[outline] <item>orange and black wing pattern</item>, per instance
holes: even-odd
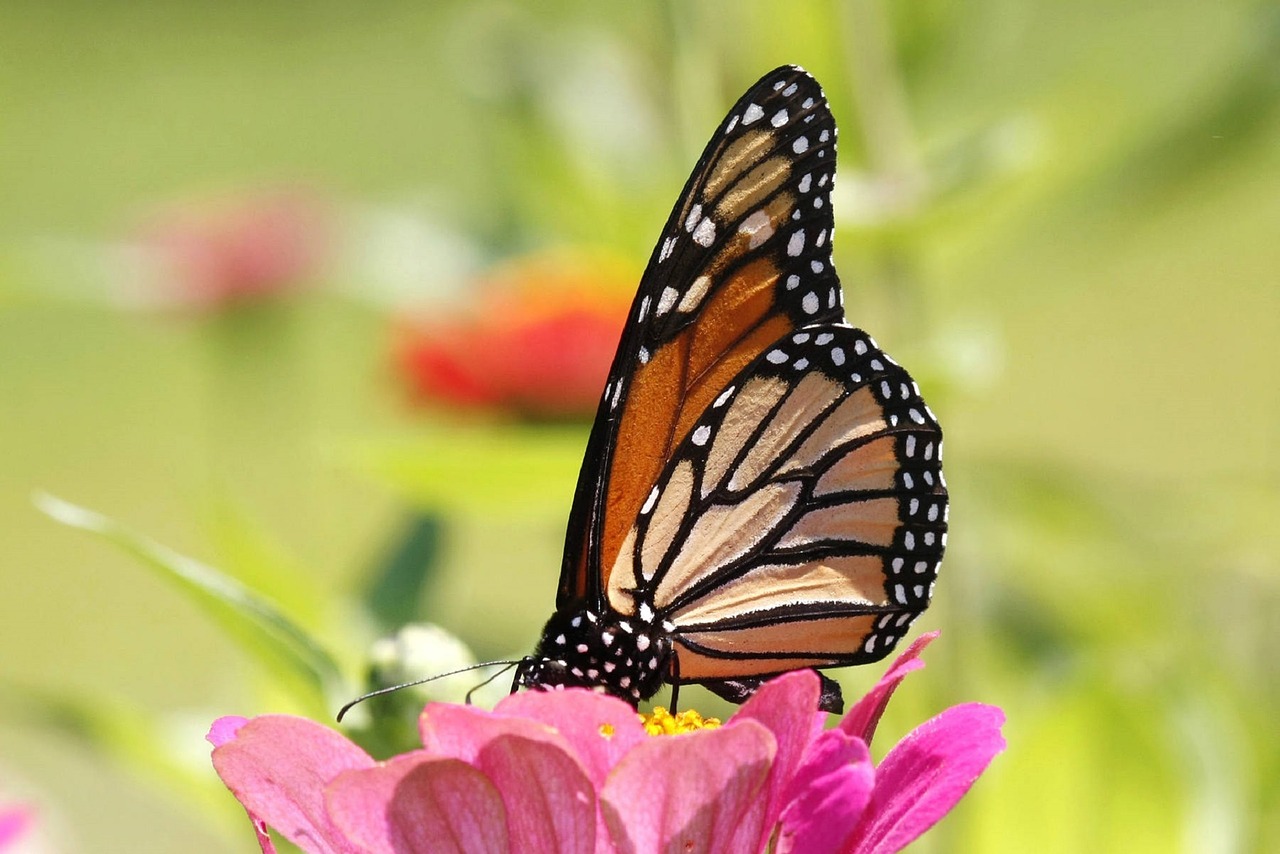
[[[929,603],[946,540],[947,496],[941,468],[942,436],[914,381],[862,331],[838,322],[809,325],[780,339],[730,381],[673,452],[636,518],[608,579],[607,596],[613,612],[649,611],[668,628],[676,655],[669,681],[718,683],[761,677],[796,668],[847,665],[880,659],[893,647]]]
[[[711,139],[672,212],[639,286],[599,408],[574,497],[556,607],[579,601],[600,609],[617,585],[610,580],[639,518],[678,448],[687,443],[699,420],[742,372],[779,341],[805,327],[843,318],[842,295],[831,260],[832,217],[830,192],[835,178],[836,128],[820,86],[798,67],[782,67],[765,76],[737,102]]]
[[[665,684],[699,683],[736,702],[747,698],[768,676],[789,670],[863,663],[886,656],[928,606],[946,543],[948,498],[941,465],[942,431],[912,378],[864,332],[844,322],[842,292],[831,259],[836,127],[818,84],[800,68],[783,67],[765,76],[738,101],[712,138],[672,213],[640,285],[600,404],[571,511],[557,602],[535,654],[521,661],[514,687],[590,686],[638,704]],[[839,686],[825,678],[820,707],[833,712],[842,706]]]

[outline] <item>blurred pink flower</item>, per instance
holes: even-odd
[[[31,808],[24,805],[11,805],[0,806],[0,852],[16,850],[18,844],[34,822],[34,812]]]
[[[458,407],[499,409],[537,418],[589,418],[594,415],[623,326],[634,284],[622,267],[601,259],[542,257],[515,262],[476,284],[478,296],[468,312],[457,316],[400,323],[394,353],[399,370],[416,399]]]
[[[318,200],[300,191],[264,191],[225,199],[202,206],[190,205],[170,210],[153,218],[140,235],[144,246],[156,256],[162,272],[161,292],[152,295],[156,303],[186,307],[207,307],[242,303],[293,291],[317,273],[327,238],[327,216]]]
[[[763,851],[772,843],[777,852],[878,854],[900,850],[947,814],[1004,746],[1001,710],[981,704],[956,705],[915,729],[873,767],[867,745],[890,695],[906,674],[922,665],[918,653],[934,636],[919,639],[833,730],[822,730],[826,715],[816,712],[820,683],[811,671],[797,671],[768,682],[722,727],[663,737],[647,736],[638,715],[623,702],[584,690],[522,693],[505,698],[493,711],[433,702],[419,719],[424,748],[379,764],[336,731],[306,720],[283,716],[220,719],[210,732],[215,770],[253,818],[263,852],[273,851],[266,825],[310,852],[639,852],[670,850],[731,853]]]

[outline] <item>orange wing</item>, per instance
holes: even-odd
[[[556,607],[579,599],[602,608],[610,577],[625,540],[675,449],[685,440],[697,419],[741,371],[776,341],[803,326],[843,319],[842,294],[829,256],[833,225],[830,200],[836,165],[836,127],[820,87],[802,68],[782,67],[761,78],[733,107],[704,151],[670,217],[642,279],[596,417],[570,515]]]

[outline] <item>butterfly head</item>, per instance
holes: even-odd
[[[621,618],[616,615],[602,616],[580,604],[559,609],[547,623],[535,653],[523,659],[518,666],[513,688],[545,690],[567,687],[584,687],[624,699],[634,705],[652,696],[668,678],[673,651],[669,625],[658,622]]]

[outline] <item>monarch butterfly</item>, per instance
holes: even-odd
[[[533,654],[519,661],[512,689],[584,686],[639,704],[664,685],[700,684],[732,702],[743,702],[770,676],[793,669],[844,666],[885,657],[929,603],[946,540],[947,503],[940,428],[908,373],[844,318],[842,293],[831,255],[837,127],[818,83],[800,67],[786,65],[769,73],[747,91],[720,124],[679,197],[642,277],[599,405],[572,504],[554,612]],[[822,709],[839,713],[844,705],[838,684],[823,675]]]

